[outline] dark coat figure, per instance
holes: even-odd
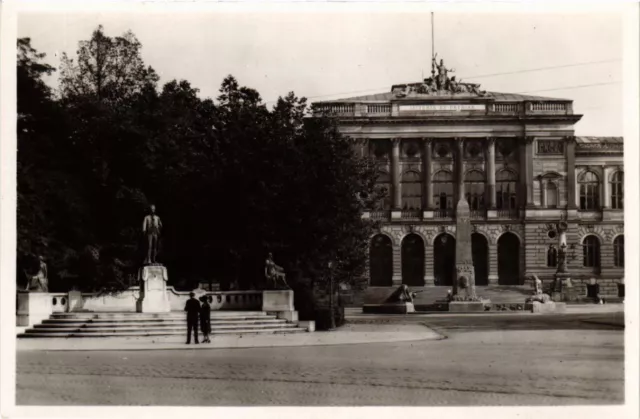
[[[202,303],[200,310],[200,324],[202,333],[204,337],[203,339],[203,343],[210,343],[209,335],[211,332],[211,322],[210,318],[211,308],[208,302],[207,296],[203,296],[199,299]]]
[[[190,292],[190,298],[187,302],[184,310],[187,314],[187,327],[188,331],[186,344],[190,344],[191,338],[191,331],[193,330],[195,344],[198,344],[198,320],[200,309],[200,303],[194,298],[195,294]]]

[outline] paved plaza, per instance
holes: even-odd
[[[348,328],[337,332],[315,332],[315,341],[291,342],[289,348],[265,344],[272,338],[296,339],[292,337],[235,338],[254,339],[252,345],[203,349],[202,345],[173,350],[169,347],[157,350],[97,350],[45,351],[19,343],[17,358],[17,405],[165,405],[188,406],[261,405],[404,405],[427,406],[450,405],[553,405],[618,404],[624,402],[624,340],[622,312],[602,309],[595,312],[576,312],[562,315],[499,315],[456,316],[446,315],[378,316],[350,315]],[[338,341],[336,334],[359,336],[360,341]],[[393,331],[405,340],[392,341]],[[377,329],[382,337],[374,338]]]

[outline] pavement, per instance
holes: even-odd
[[[444,339],[440,334],[421,324],[401,324],[385,325],[363,324],[348,324],[333,331],[318,331],[310,333],[280,334],[253,334],[218,336],[211,336],[211,343],[205,343],[186,345],[184,336],[149,337],[103,338],[26,338],[17,340],[17,351],[23,351],[43,350],[50,351],[93,351],[116,350],[161,350],[190,349],[199,350],[229,348],[273,347],[312,346],[396,342]]]

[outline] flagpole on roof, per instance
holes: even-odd
[[[432,77],[435,77],[435,70],[434,66],[435,62],[434,47],[434,14],[435,13],[431,12],[431,42],[432,40],[431,46],[432,60],[431,65],[431,69]]]

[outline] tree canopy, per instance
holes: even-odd
[[[375,168],[371,161],[356,157],[351,143],[340,135],[331,118],[307,118],[308,103],[290,92],[269,109],[256,90],[240,85],[232,75],[223,79],[217,99],[200,98],[198,89],[185,80],[173,80],[159,87],[155,70],[143,64],[141,44],[130,31],[119,37],[108,37],[100,26],[87,41],[80,42],[76,58],[62,57],[59,93],[56,97],[41,79],[52,71],[26,38],[19,40],[18,69],[19,124],[18,147],[18,251],[20,258],[44,254],[52,267],[52,287],[89,290],[126,288],[141,265],[141,223],[149,204],[155,203],[164,226],[159,259],[168,267],[170,282],[185,289],[203,281],[237,282],[242,289],[260,285],[266,253],[272,251],[278,264],[305,277],[318,280],[326,277],[328,261],[335,261],[334,277],[345,282],[362,274],[372,225],[360,215],[374,199]]]

